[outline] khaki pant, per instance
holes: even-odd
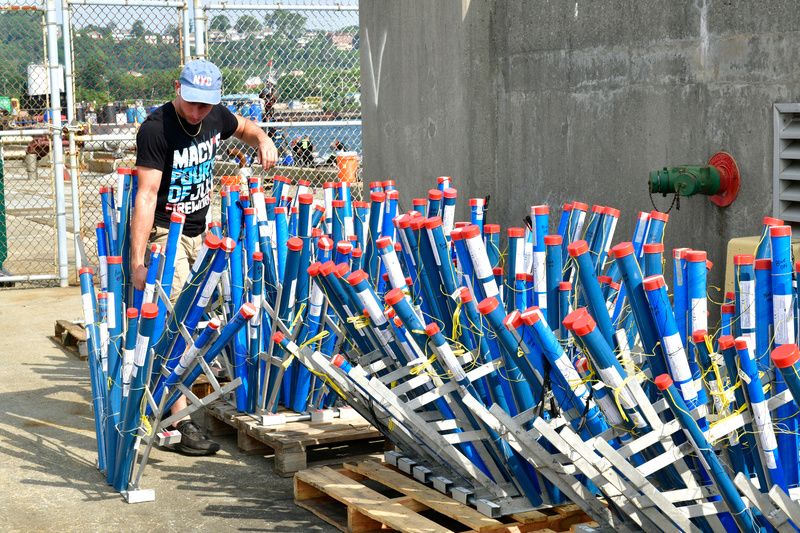
[[[195,237],[180,236],[179,245],[176,253],[174,274],[171,286],[170,301],[174,304],[183,287],[189,276],[190,268],[203,244],[204,238],[202,234]],[[158,227],[154,227],[151,231],[149,240],[149,244],[160,244],[164,248],[166,247],[168,235],[168,229]],[[149,257],[149,245],[148,246],[148,259]]]

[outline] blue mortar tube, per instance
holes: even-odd
[[[418,276],[422,297],[422,309],[430,318],[444,320],[447,308],[443,303],[444,298],[439,287],[440,283],[438,274],[432,271],[435,264],[427,234],[424,228],[426,219],[420,216],[412,218],[409,230],[408,241],[414,243],[415,247],[412,251],[415,263],[419,268]]]
[[[609,393],[608,387],[593,387],[593,398],[603,415],[607,424],[613,427],[623,427],[625,423],[620,413],[612,394]],[[592,373],[589,364],[589,360],[585,357],[581,355],[576,361],[574,365],[581,379],[585,381],[592,381]]]
[[[273,244],[273,255],[278,251],[275,248],[276,231],[275,224],[275,210],[277,207],[277,199],[268,195],[265,199],[265,206],[267,221],[267,232]]]
[[[663,276],[653,276],[644,279],[642,284],[646,294],[653,320],[656,326],[670,374],[678,385],[682,398],[692,411],[700,406],[699,395],[692,373],[684,347],[669,300]],[[704,416],[698,422],[705,432],[707,428],[707,423]]]
[[[325,296],[318,283],[312,283],[308,312],[298,337],[301,343],[305,343],[319,333],[322,322],[322,310],[325,300]],[[312,381],[313,376],[303,364],[297,366],[295,373],[294,393],[290,407],[293,410],[297,412],[303,412],[307,410],[310,397]]]
[[[391,288],[398,288],[407,294],[410,292],[409,288],[406,284],[406,277],[401,267],[394,245],[389,237],[382,237],[376,241],[376,246],[380,255],[381,262],[385,269],[388,276],[388,281]]]
[[[562,207],[561,213],[557,230],[557,234],[562,237],[563,240],[566,240],[570,217],[572,209],[572,203],[565,203]],[[567,251],[563,248],[562,254]]]
[[[685,254],[691,249],[685,248],[678,248],[673,250],[673,299],[674,313],[676,324],[682,343],[685,343],[689,333],[688,328],[687,314],[689,306],[686,279],[686,265]],[[659,221],[651,221],[652,225]]]
[[[697,453],[702,456],[705,464],[733,518],[741,530],[748,532],[755,532],[759,530],[755,523],[751,513],[742,500],[732,481],[725,471],[714,451],[713,447],[708,443],[702,430],[690,415],[690,409],[682,399],[669,374],[662,374],[655,378],[655,384],[663,394],[674,416],[678,420]]]
[[[498,300],[502,302],[508,297],[513,297],[513,293],[512,288],[508,288],[504,286],[504,272],[502,267],[497,266],[492,269],[495,281],[500,290],[498,297],[497,295]]]
[[[606,206],[602,224],[602,232],[597,237],[600,241],[595,248],[598,252],[596,263],[597,267],[596,273],[599,274],[605,270],[605,264],[613,239],[618,221],[620,217],[620,211],[615,208]]]
[[[492,267],[483,241],[480,235],[480,227],[472,225],[467,227],[462,231],[462,235],[468,254],[472,261],[472,266],[474,270],[474,282],[472,287],[476,300],[482,300],[488,298],[499,296],[499,290],[493,274]],[[462,266],[465,263],[461,261]]]
[[[767,481],[765,492],[775,484],[785,491],[788,490],[783,473],[782,464],[774,431],[772,419],[763,390],[755,360],[749,347],[750,339],[745,337],[740,337],[735,340],[735,345],[741,370],[744,375],[742,379],[745,390],[745,394],[755,426],[755,430],[761,453],[762,464],[766,467]]]
[[[482,234],[483,230],[485,205],[485,198],[472,198],[469,200],[470,212],[470,224],[478,227]]]
[[[325,209],[323,205],[319,204],[314,204],[314,206],[311,218],[311,227],[323,231],[323,232],[328,230],[324,226],[323,221],[325,214]]]
[[[252,253],[259,250],[258,231],[256,223],[255,208],[246,208],[243,210],[244,228],[244,235],[245,233],[244,246],[242,252],[245,256],[245,272],[250,272],[253,267],[253,260]]]
[[[181,355],[177,363],[170,374],[155,387],[153,394],[153,398],[156,405],[160,405],[162,398],[165,393],[170,394],[172,390],[181,380],[188,369],[204,354],[206,346],[210,346],[210,342],[214,340],[219,332],[220,320],[215,317],[210,320],[207,325],[200,333],[190,346]],[[148,403],[146,412],[148,416],[153,413]]]
[[[101,369],[103,374],[104,396],[106,403],[108,402],[108,386],[107,382],[108,376],[108,324],[107,320],[108,308],[108,292],[99,292],[97,295],[97,311],[99,335],[99,342],[101,354]],[[109,412],[107,407],[106,412]]]
[[[587,214],[589,210],[589,205],[585,203],[573,200],[568,229],[568,244],[580,239],[585,225]]]
[[[518,352],[519,346],[518,342],[504,324],[505,315],[499,305],[499,301],[494,297],[488,297],[478,304],[478,310],[485,318],[490,329],[496,336],[500,349],[508,378],[511,382],[511,387],[518,410],[522,412],[534,406],[542,397],[542,385],[544,381],[544,369],[540,367],[535,368],[527,358],[520,358]],[[520,365],[516,364],[519,359]]]
[[[451,234],[451,239],[459,269],[461,283],[470,289],[470,291],[474,291],[474,270],[472,258],[470,256],[464,240],[464,227],[456,227]]]
[[[428,200],[426,214],[426,218],[431,218],[441,216],[441,211],[443,195],[443,191],[436,189],[430,189],[428,192]]]
[[[305,272],[306,268],[301,266],[300,261],[303,246],[302,239],[294,237],[287,241],[288,252],[284,276],[282,280],[282,292],[277,307],[278,318],[287,323],[291,320],[297,309],[296,303],[296,287],[300,268]],[[275,383],[276,374],[271,372],[270,377],[267,397],[271,395],[274,387],[280,387],[283,404],[289,406],[292,402],[292,384],[294,372],[294,362],[289,367],[285,368],[281,383]]]
[[[256,311],[255,307],[247,301],[223,328],[218,336],[204,354],[203,358],[207,363],[211,363],[222,351],[230,342],[237,332],[243,328],[251,318],[255,315]],[[189,388],[203,371],[202,366],[198,364],[191,369],[183,381],[183,385]],[[164,406],[164,412],[168,412],[180,395],[174,391]]]
[[[722,376],[718,368],[715,372],[709,351],[711,340],[706,331],[698,330],[693,333],[693,343],[698,362],[706,377],[705,382],[708,388],[709,396],[713,397],[714,412],[721,416],[728,413],[722,399],[725,390]],[[734,471],[748,475],[746,453],[743,449],[740,441],[737,432],[732,432],[729,438],[728,454]]]
[[[562,324],[559,328],[559,333],[562,340],[568,339],[569,335],[568,329],[563,326],[563,321],[572,311],[570,297],[572,293],[572,283],[560,281],[558,287],[558,292],[559,304],[558,308],[559,312],[559,317],[557,323]]]
[[[527,274],[522,273],[518,273],[514,281],[513,288],[513,292],[505,300],[512,303],[508,312],[516,310],[521,312],[529,307],[530,303],[527,297]]]
[[[417,213],[422,216],[425,216],[427,212],[427,198],[412,198],[412,210],[406,214]]]
[[[442,319],[449,332],[452,327],[452,318],[457,306],[453,296],[459,287],[450,253],[450,247],[444,232],[442,219],[438,217],[426,219],[425,224],[427,243],[430,247],[435,264],[435,270],[439,276],[439,283],[433,287],[440,287],[440,308],[448,310]]]
[[[441,176],[437,178],[437,189],[443,192],[447,189],[451,187],[451,177],[447,176]]]
[[[522,274],[523,288],[522,294],[524,295],[525,268],[524,245],[525,229],[517,227],[511,227],[507,229],[508,243],[506,262],[506,277],[504,285],[514,293],[513,297],[505,296],[505,301],[506,311],[510,313],[513,309],[518,309],[518,298],[516,282],[517,278],[517,274]],[[526,304],[520,311],[528,307]]]
[[[522,492],[533,505],[541,505],[542,501],[539,486],[523,458],[518,454],[491,428],[485,427],[494,446],[502,454],[503,461],[497,463],[502,469],[507,463],[514,477],[514,481],[520,488]],[[425,330],[431,341],[432,350],[444,367],[461,387],[464,394],[468,394],[477,400],[482,401],[476,389],[470,381],[455,356],[450,346],[436,324],[429,324]]]
[[[381,237],[382,220],[384,203],[386,202],[386,194],[382,192],[375,192],[370,194],[369,232],[366,239],[366,247],[364,253],[364,262],[366,266],[366,270],[371,279],[376,279],[379,271],[378,254],[375,248],[375,241]]]
[[[88,359],[94,416],[96,440],[98,455],[98,469],[104,472],[106,468],[105,431],[103,422],[105,418],[105,401],[104,401],[106,385],[101,366],[100,339],[95,310],[97,306],[93,283],[93,270],[88,267],[82,267],[79,272],[82,302],[87,339]]]
[[[378,181],[374,181],[369,183],[369,186],[370,192],[383,192],[383,182]]]
[[[119,208],[116,233],[118,240],[119,253],[123,258],[123,277],[125,284],[123,292],[127,297],[131,286],[130,281],[130,235],[128,229],[130,221],[133,182],[134,178],[132,169],[124,167],[118,167],[117,172],[121,182],[120,192],[121,198],[119,204]]]
[[[221,239],[223,237],[222,226],[221,221],[213,221],[208,224],[207,232]]]
[[[272,190],[270,195],[277,199],[282,198],[285,192],[291,185],[291,181],[289,178],[279,175],[273,176],[273,185]]]
[[[316,260],[321,263],[324,263],[333,260],[333,254],[334,242],[330,237],[322,236],[317,239],[316,244]]]
[[[794,328],[794,315],[792,267],[791,226],[772,226],[770,230],[770,243],[772,254],[771,282],[773,307],[774,347],[778,347],[785,344],[794,344],[796,340]],[[798,484],[798,465],[797,454],[800,447],[797,436],[798,421],[795,415],[798,409],[796,404],[788,403],[776,409],[776,417],[780,422],[783,430],[778,433],[778,445],[783,463],[786,482],[790,487]],[[782,374],[778,373],[775,376],[775,394],[782,392],[786,389]]]
[[[153,336],[153,327],[158,315],[158,305],[151,303],[142,305],[142,313],[139,322],[134,351],[134,366],[129,394],[125,412],[121,419],[119,444],[113,450],[114,464],[114,468],[108,467],[109,481],[113,480],[115,490],[120,491],[127,489],[135,454],[133,447],[140,423],[142,400],[147,379],[147,368]]]
[[[655,275],[663,275],[663,257],[664,247],[663,243],[650,243],[644,245],[643,248],[644,255],[643,256],[644,273],[647,277]]]
[[[739,336],[743,336],[749,339],[751,348],[755,348],[756,322],[755,280],[754,259],[752,255],[735,255],[733,259],[734,268],[735,305],[737,318],[734,329]]]
[[[330,305],[341,320],[340,327],[347,332],[345,341],[356,346],[363,353],[369,353],[372,349],[363,331],[355,327],[347,318],[361,315],[360,308],[355,306],[334,272],[336,266],[331,262],[327,262],[320,265],[316,278],[320,283],[328,297]],[[313,278],[315,272],[310,272]]]
[[[185,216],[181,213],[172,213],[170,217],[170,224],[167,237],[167,242],[163,252],[163,256],[162,260],[163,264],[160,281],[163,290],[168,298],[171,296],[172,284],[175,268],[175,261],[185,221]],[[158,298],[159,316],[155,322],[153,338],[157,340],[161,337],[166,321],[167,313],[166,304]],[[181,286],[179,290],[184,289]]]
[[[550,304],[548,296],[549,277],[552,273],[547,266],[547,248],[546,237],[549,231],[549,207],[544,204],[531,207],[533,223],[532,242],[533,246],[530,269],[525,270],[533,275],[533,305],[537,305],[541,310],[547,310]]]
[[[107,354],[108,354],[108,367],[109,407],[106,430],[107,440],[107,457],[113,457],[116,452],[119,433],[119,425],[121,414],[122,390],[121,376],[122,358],[122,346],[124,325],[123,320],[124,301],[123,297],[122,260],[121,256],[109,256],[107,260],[108,264],[109,288],[107,300],[107,319],[109,339]],[[110,485],[113,481],[113,472],[110,467],[107,471],[107,481]]]
[[[442,217],[443,225],[443,231],[449,242],[450,234],[454,228],[455,220],[455,213],[458,193],[457,190],[448,186],[443,189]]]
[[[655,210],[650,212],[648,220],[648,225],[645,239],[643,244],[659,242],[663,242],[665,226],[669,219],[669,215]]]
[[[311,181],[302,179],[297,181],[297,186],[295,192],[295,197],[293,201],[292,207],[297,207],[299,200],[300,195],[312,193],[311,186]],[[349,199],[349,193],[348,196]]]
[[[601,414],[590,398],[589,391],[550,327],[543,321],[541,311],[535,306],[519,314],[525,329],[534,334],[530,337],[538,345],[553,371],[551,375],[557,378],[566,394],[566,400],[569,404],[561,404],[566,409],[574,409],[573,426],[577,431],[583,425],[591,435],[597,436],[608,428]],[[522,338],[530,338],[525,332]]]
[[[96,225],[96,236],[98,260],[100,279],[100,290],[103,292],[107,291],[108,287],[107,262],[108,251],[105,224],[101,222]]]
[[[286,244],[289,238],[287,214],[285,208],[281,207],[275,207],[275,214],[276,241],[277,251],[277,267],[278,279],[283,279],[285,271],[287,252]]]
[[[351,270],[363,270],[363,252],[361,248],[354,248],[351,255]]]
[[[732,325],[733,319],[735,315],[735,304],[723,304],[721,307],[721,324],[720,329],[719,336],[733,335]]]
[[[396,218],[395,221],[401,249],[402,262],[406,271],[411,279],[410,283],[406,283],[412,290],[412,295],[419,295],[420,289],[418,279],[418,270],[414,258],[411,242],[415,242],[413,233],[410,229],[410,225],[412,218],[409,214],[405,214]]]
[[[114,256],[118,255],[117,236],[117,226],[113,201],[113,196],[114,192],[112,187],[100,187],[101,208],[102,218],[106,230],[107,250],[109,256]]]
[[[631,242],[617,244],[611,249],[611,253],[619,267],[623,283],[637,329],[640,335],[645,354],[653,354],[653,357],[646,357],[655,376],[667,372],[667,363],[659,339],[659,334],[649,309],[648,300],[645,292],[640,268],[635,255],[635,247]]]
[[[369,203],[363,202],[353,202],[355,215],[354,222],[354,231],[357,238],[358,246],[363,250],[366,246],[366,241],[368,229],[369,217]]]
[[[707,256],[705,251],[694,250],[685,253],[686,267],[686,284],[688,309],[687,314],[689,337],[682,340],[688,354],[691,346],[688,341],[694,331],[708,329],[707,292],[707,272],[706,268]],[[701,412],[707,413],[706,405],[708,400],[703,383],[701,370],[694,357],[688,357],[689,366],[691,370],[701,407]]]
[[[581,283],[581,287],[591,313],[597,322],[601,332],[609,345],[614,346],[614,332],[606,304],[598,281],[596,277],[587,242],[582,239],[568,245],[568,252],[578,265],[578,275]]]
[[[192,301],[185,309],[185,314],[178,315],[177,304],[175,314],[189,334],[193,333],[218,285],[224,273],[228,256],[235,250],[235,242],[230,238],[226,237],[212,258],[207,272],[201,274],[198,279],[197,290]],[[158,365],[165,367],[168,373],[172,371],[177,363],[180,356],[186,347],[186,341],[183,336],[177,333],[178,329],[176,325],[172,344],[163,346],[164,351],[159,351],[160,346],[155,350],[159,355],[166,354],[163,362]],[[154,374],[156,371],[156,365],[154,365]],[[156,359],[157,363],[161,358]]]
[[[148,266],[144,291],[135,291],[135,295],[133,307],[140,310],[142,303],[156,303],[156,283],[159,271],[161,267],[162,253],[162,248],[160,244],[155,243],[151,245],[151,251]]]
[[[334,257],[334,263],[338,265],[341,264],[345,264],[349,267],[351,260],[351,256],[353,248],[349,241],[341,241],[337,243],[335,256]]]
[[[381,225],[380,236],[389,236],[395,241],[395,233],[394,220],[397,215],[399,198],[399,194],[397,190],[392,190],[385,193],[386,197],[383,213],[381,221]]]
[[[563,239],[558,235],[547,235],[542,239],[545,245],[546,307],[538,306],[546,310],[547,323],[553,327],[560,323],[560,309],[559,286],[561,279],[561,270],[562,266],[561,251],[561,246]],[[536,283],[537,270],[536,259],[534,259],[534,283]],[[538,303],[542,303],[545,299],[540,298]]]
[[[617,359],[611,346],[605,340],[596,323],[583,307],[571,313],[565,320],[565,326],[572,330],[574,334],[585,348],[585,352],[590,358],[594,367],[600,378],[611,391],[615,392],[618,403],[613,407],[623,420],[623,425],[634,430],[645,430],[649,427],[642,415],[640,414],[638,405],[625,385],[628,375]]]
[[[500,248],[500,226],[497,224],[484,224],[483,231],[486,252],[489,259],[490,264],[493,269],[500,266],[501,251]],[[498,286],[502,286],[501,282]]]
[[[326,230],[329,235],[332,233],[333,221],[333,202],[336,198],[335,184],[332,182],[323,182],[323,204],[325,208],[325,220]]]
[[[770,228],[774,226],[784,226],[784,221],[780,219],[765,216],[762,221],[763,225],[758,245],[755,252],[755,259],[765,259],[772,258],[770,238]]]
[[[252,252],[252,259],[253,266],[248,276],[251,282],[250,300],[256,309],[256,313],[248,327],[248,342],[247,369],[248,383],[251,384],[247,392],[247,413],[255,413],[258,401],[259,385],[258,373],[261,366],[259,355],[264,348],[264,337],[262,333],[263,299],[263,260],[264,256],[262,252]]]
[[[587,242],[591,251],[590,256],[596,271],[596,262],[597,252],[594,246],[594,244],[598,234],[602,232],[602,222],[603,214],[605,210],[605,206],[594,204],[596,205],[592,205],[590,212],[587,215],[587,219],[585,223],[586,229],[581,238]]]
[[[127,400],[129,395],[134,363],[134,353],[138,328],[139,314],[139,310],[135,308],[128,308],[126,312],[127,323],[123,350],[122,355],[121,379],[122,383],[122,399],[120,412],[125,413]]]
[[[786,344],[773,349],[770,356],[774,365],[784,377],[784,381],[792,396],[796,404],[800,404],[800,364],[797,363],[800,358],[800,349],[794,344]]]

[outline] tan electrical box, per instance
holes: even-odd
[[[755,256],[756,249],[760,240],[760,236],[750,236],[731,239],[728,244],[727,248],[725,274],[725,283],[724,288],[726,293],[734,291],[734,277],[733,258],[735,255],[748,254]],[[795,259],[800,258],[800,237],[792,237],[792,252]]]

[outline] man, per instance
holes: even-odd
[[[149,243],[165,244],[172,211],[183,213],[186,219],[177,254],[171,297],[174,303],[189,273],[190,266],[201,246],[206,217],[211,201],[215,155],[221,141],[233,135],[255,149],[260,163],[265,170],[274,165],[277,157],[275,146],[266,134],[253,122],[234,115],[220,104],[222,80],[220,70],[213,64],[203,59],[187,63],[175,85],[175,98],[149,115],[140,128],[137,137],[138,190],[131,225],[131,273],[134,286],[142,291],[146,278],[145,254]],[[209,439],[187,417],[174,426],[181,432],[181,442],[174,447],[179,452],[190,455],[208,455],[216,452],[220,446]],[[172,415],[186,406],[186,399],[182,396],[172,408]]]

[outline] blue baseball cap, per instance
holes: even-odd
[[[222,76],[218,67],[209,61],[203,60],[194,60],[187,63],[183,69],[180,76],[180,93],[182,98],[188,102],[197,103],[203,103],[215,105],[221,101]]]

